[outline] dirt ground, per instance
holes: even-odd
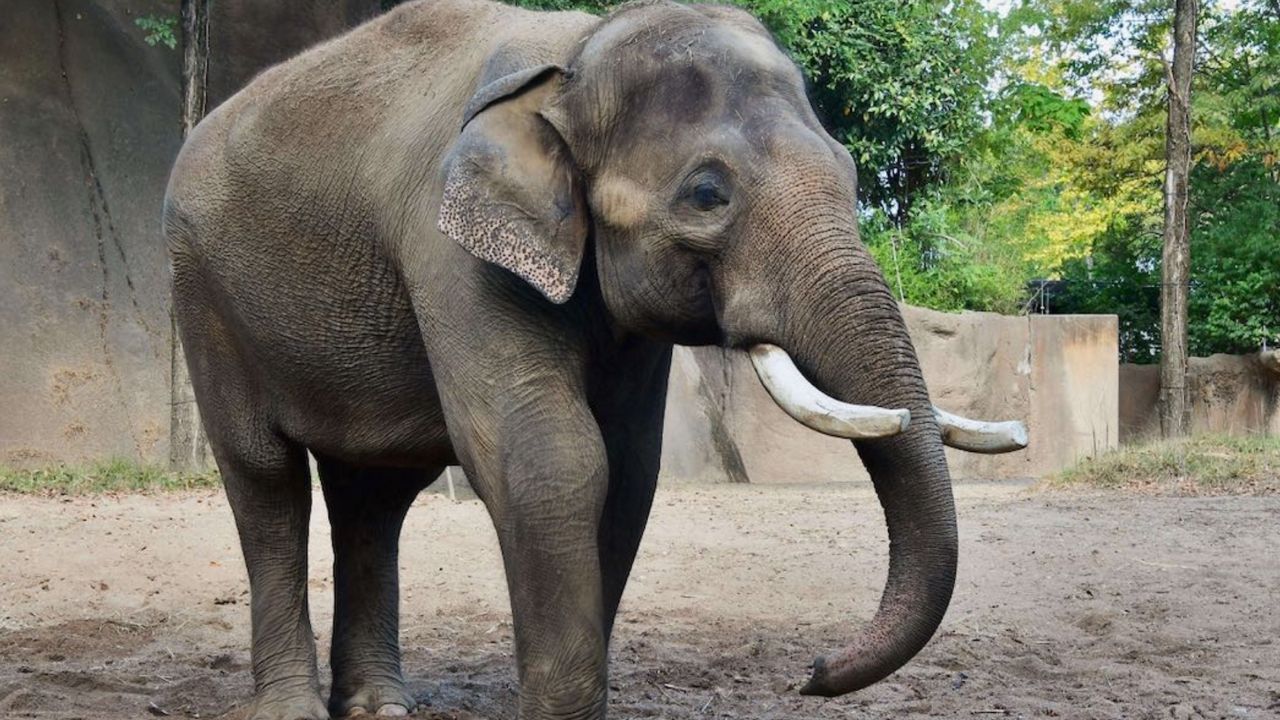
[[[615,635],[611,665],[613,718],[860,718],[893,717],[1256,718],[1280,716],[1280,498],[1160,498],[1036,491],[1025,487],[964,484],[957,486],[963,558],[953,605],[937,638],[903,670],[870,689],[836,701],[801,697],[795,692],[813,655],[833,648],[873,611],[884,578],[886,546],[882,518],[868,486],[805,487],[713,486],[662,489]],[[240,717],[249,692],[247,588],[230,513],[220,494],[106,499],[41,499],[0,495],[0,718]],[[421,719],[510,718],[516,702],[509,611],[493,534],[480,504],[424,494],[408,517],[402,550],[404,663]],[[312,527],[312,613],[322,654],[328,643],[332,599],[327,524],[318,494]]]

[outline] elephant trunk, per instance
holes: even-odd
[[[831,658],[818,658],[802,694],[835,696],[861,689],[891,674],[923,648],[937,628],[951,599],[957,564],[957,528],[950,481],[939,428],[910,338],[898,307],[871,258],[858,243],[847,241],[820,246],[805,242],[811,256],[790,262],[783,303],[788,321],[779,339],[805,377],[826,393],[843,402],[883,408],[902,408],[910,412],[910,424],[899,434],[853,442],[872,479],[887,522],[890,545],[888,579],[874,620],[859,630],[847,648]]]

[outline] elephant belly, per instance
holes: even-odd
[[[257,400],[283,434],[317,453],[359,464],[404,467],[437,465],[453,458],[443,414],[419,325],[403,283],[387,261],[372,248],[373,242],[347,241],[368,248],[359,253],[349,248],[345,257],[332,252],[317,252],[302,273],[292,258],[273,257],[273,248],[264,243],[253,247],[255,262],[234,262],[233,252],[207,259],[204,270],[222,291],[215,311],[230,318],[248,375],[255,379]],[[320,243],[314,236],[306,238],[313,246]]]
[[[394,467],[429,467],[454,462],[442,410],[433,386],[429,382],[413,383],[403,376],[395,381],[387,381],[390,374],[404,371],[403,358],[364,356],[359,362],[365,376],[350,384],[337,375],[310,385],[304,392],[290,393],[280,412],[280,424],[285,434],[317,454],[336,458],[358,465]]]
[[[319,322],[311,324],[313,332],[300,341],[302,353],[291,352],[273,362],[271,384],[287,389],[277,408],[280,425],[285,434],[315,452],[358,464],[378,466],[431,466],[452,462],[453,454],[428,358],[413,314],[406,300],[401,303],[344,318],[344,332],[337,336]]]

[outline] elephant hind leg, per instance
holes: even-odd
[[[245,358],[236,352],[237,344],[199,276],[183,263],[175,262],[175,307],[201,415],[235,520],[248,575],[251,595],[252,655],[255,695],[246,720],[325,720],[330,717],[320,696],[314,639],[310,622],[307,593],[307,542],[311,503],[310,476],[304,448],[279,434],[263,409],[265,404],[255,391]]]
[[[331,664],[334,677],[328,707],[335,718],[361,712],[380,715],[405,715],[416,705],[403,680],[399,639],[398,543],[403,521],[415,497],[444,468],[414,469],[363,468],[326,458],[317,459],[332,530],[335,598]]]
[[[214,444],[227,495],[234,514],[249,577],[251,596],[252,650],[255,698],[248,716],[249,720],[323,720],[329,716],[320,697],[315,646],[309,615],[307,592],[307,539],[311,502],[309,475],[304,450],[275,437],[264,437],[254,445],[251,459],[246,455],[233,455]]]

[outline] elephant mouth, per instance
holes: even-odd
[[[912,417],[908,409],[894,409],[845,403],[824,393],[807,380],[786,351],[776,345],[761,343],[751,347],[748,352],[759,379],[775,402],[792,418],[813,430],[832,436],[856,440],[890,437],[906,430]],[[1006,453],[1026,448],[1029,440],[1025,424],[1015,420],[995,422],[975,420],[932,407],[944,445],[969,452],[988,454]]]

